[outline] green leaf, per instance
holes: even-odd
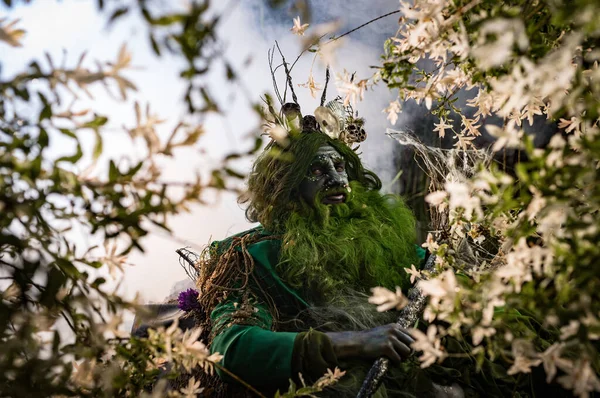
[[[52,346],[52,351],[55,356],[59,355],[59,353],[60,341],[61,341],[59,332],[58,331],[54,331],[54,334]]]
[[[226,64],[225,66],[226,70],[226,74],[227,80],[234,80],[236,77],[236,75],[233,69],[230,64]]]
[[[31,161],[31,164],[29,176],[32,180],[31,185],[35,187],[35,180],[38,179],[41,172],[42,166],[42,157],[43,156],[39,155]]]
[[[137,172],[141,169],[144,164],[144,161],[140,161],[138,164],[128,170],[124,175],[128,177],[134,177]]]
[[[79,271],[72,262],[67,260],[63,258],[59,258],[56,260],[56,264],[59,268],[61,270],[68,276],[72,278],[78,278],[81,274]]]
[[[230,168],[226,167],[227,168],[224,168],[225,173],[230,176],[233,177],[241,179],[245,179],[245,175]]]
[[[56,295],[67,279],[67,277],[64,272],[53,266],[48,273],[47,283],[40,296],[39,302],[43,305],[49,307],[56,301]]]
[[[234,153],[227,155],[224,159],[225,161],[234,160],[232,159],[237,159],[241,158],[241,155],[238,153]]]
[[[96,135],[96,140],[93,152],[93,159],[96,160],[99,158],[103,151],[103,140],[101,135],[97,129],[94,129],[95,137]]]
[[[90,128],[95,129],[102,126],[106,124],[108,120],[105,116],[95,115],[95,118],[91,121],[86,123],[81,127],[84,128]]]
[[[110,160],[109,167],[109,181],[110,183],[114,183],[119,178],[120,174],[118,169],[116,165],[113,160]]]
[[[45,119],[50,119],[52,116],[52,106],[48,101],[48,100],[44,94],[40,93],[38,93],[38,98],[39,96],[40,100],[44,106],[41,111],[38,119],[40,122]]]
[[[114,11],[110,18],[109,19],[108,23],[110,24],[117,20],[119,18],[125,15],[129,11],[128,7],[121,7]]]
[[[304,396],[314,393],[319,391],[315,388],[311,386],[306,386],[308,387],[303,387],[297,390],[296,393],[297,396]]]
[[[187,79],[190,79],[194,77],[195,73],[195,69],[193,68],[188,68],[180,73],[180,77]]]
[[[164,231],[172,232],[170,228],[165,224],[152,219],[150,219],[151,222],[162,229],[166,230]]]
[[[72,131],[68,129],[62,128],[60,128],[59,131],[65,135],[66,135],[72,138],[77,139],[77,138],[76,134]]]
[[[38,74],[42,74],[42,70],[37,61],[32,61],[29,65],[29,69],[30,67],[33,71],[33,72]]]
[[[93,262],[89,262],[87,265],[93,268],[95,268],[97,269],[102,267],[103,265],[103,263],[99,261],[91,261]]]
[[[75,154],[70,156],[65,156],[61,157],[56,160],[56,163],[63,162],[69,162],[74,164],[80,160],[83,155],[82,149],[80,144],[77,141],[77,149]]]
[[[95,288],[99,288],[100,286],[106,282],[106,279],[102,277],[97,277],[91,284],[91,286]]]
[[[44,128],[40,128],[40,131],[38,137],[38,145],[42,148],[44,148],[48,146],[49,142],[49,137],[47,132]]]
[[[26,101],[29,101],[30,99],[29,91],[28,91],[27,87],[22,87],[24,88],[20,89],[17,87],[13,87],[13,88],[15,95],[22,99]]]
[[[217,189],[224,189],[225,187],[225,182],[222,176],[221,175],[219,170],[213,170],[212,174],[212,178],[210,184],[213,187]]]
[[[168,15],[153,19],[151,23],[152,23],[152,25],[162,26],[166,26],[171,25],[177,22],[183,21],[184,17],[183,15],[177,14],[170,14],[172,15]]]
[[[160,48],[153,33],[151,32],[149,35],[150,43],[151,41],[151,46],[154,52],[157,56],[160,56],[161,54]]]
[[[51,105],[47,104],[49,105],[45,105],[40,113],[39,118],[39,122],[43,121],[45,119],[50,119],[52,116],[52,110]]]
[[[151,24],[152,24],[153,19],[147,8],[144,6],[143,5],[141,9],[142,15],[145,20]]]

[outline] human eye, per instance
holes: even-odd
[[[341,172],[345,171],[345,163],[343,162],[339,162],[335,164],[335,168],[337,172]]]
[[[318,165],[314,165],[316,166],[312,166],[310,170],[310,174],[314,176],[320,176],[323,174],[323,170],[322,166]]]

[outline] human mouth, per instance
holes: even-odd
[[[345,202],[346,198],[346,194],[344,193],[332,193],[325,196],[322,201],[323,204],[340,204]]]

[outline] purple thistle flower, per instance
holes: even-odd
[[[178,308],[186,312],[192,311],[200,308],[200,304],[198,298],[199,293],[194,289],[191,288],[187,290],[180,293],[178,297]]]

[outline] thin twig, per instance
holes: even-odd
[[[270,71],[272,76],[272,80],[275,93],[280,103],[280,105],[283,105],[283,101],[279,91],[276,79],[276,71],[280,66],[280,65],[273,69],[274,48],[268,50],[268,60]]]
[[[330,78],[330,69],[329,65],[327,65],[326,70],[325,82],[323,92],[321,97],[320,106],[324,106],[326,98],[327,88]]]
[[[366,22],[361,25],[346,32],[339,36],[333,38],[323,44],[324,45],[328,44],[352,33],[370,24],[388,16],[395,14],[400,13],[400,10],[397,10],[390,12],[375,18],[371,20]]]
[[[275,41],[276,45],[277,48],[282,58],[284,69],[286,73],[286,81],[288,84],[292,94],[292,98],[294,102],[294,103],[298,105],[298,102],[297,97],[293,88],[292,78],[291,75],[290,70],[289,70],[283,53],[281,50],[277,41]],[[285,93],[284,95],[284,101],[285,99]]]
[[[215,367],[234,379],[241,384],[246,388],[258,396],[262,398],[267,398],[257,390],[240,378],[222,366],[217,363],[213,362],[211,362]]]
[[[361,25],[346,32],[337,37],[333,38],[322,45],[325,45],[337,40],[350,34],[370,24],[388,16],[395,14],[400,12],[400,10],[396,10],[391,12],[390,12],[375,18],[371,20],[366,22]],[[290,68],[290,73],[302,55],[311,48],[314,43],[311,43],[300,53],[292,64]],[[326,34],[321,35],[317,41],[319,41],[329,33],[324,33]]]

